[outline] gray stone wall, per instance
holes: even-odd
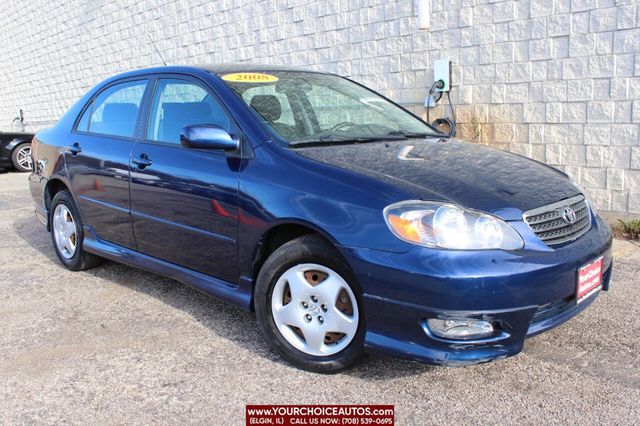
[[[640,7],[635,0],[538,0],[504,1],[474,0],[431,0],[431,30],[418,30],[414,0],[336,1],[286,0],[270,1],[232,0],[204,1],[128,0],[22,1],[0,0],[0,130],[9,130],[13,119],[23,108],[28,131],[50,125],[91,86],[116,72],[162,64],[149,40],[153,39],[169,64],[184,64],[249,61],[300,66],[347,75],[398,101],[421,116],[426,112],[422,104],[432,80],[432,61],[447,58],[453,63],[452,96],[460,124],[460,136],[541,160],[566,171],[587,190],[601,210],[640,214]],[[443,106],[433,109],[431,117],[447,113]]]

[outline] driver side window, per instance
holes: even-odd
[[[147,133],[147,140],[180,144],[180,134],[183,126],[204,124],[211,125],[217,125],[230,132],[230,120],[224,109],[216,99],[203,88],[197,84],[189,81],[177,79],[160,79],[157,85],[149,118]]]

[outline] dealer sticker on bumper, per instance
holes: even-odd
[[[599,291],[602,287],[602,271],[603,257],[601,257],[596,260],[582,267],[578,271],[578,280],[576,294],[576,299],[577,303],[580,303]]]

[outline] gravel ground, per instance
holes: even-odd
[[[36,423],[173,423],[244,424],[245,403],[394,403],[398,424],[558,423],[603,424],[633,424],[640,418],[640,304],[638,280],[640,273],[640,248],[630,243],[616,240],[612,291],[602,294],[592,307],[569,323],[528,341],[522,354],[502,361],[465,368],[433,367],[374,355],[350,372],[326,377],[296,370],[280,359],[261,339],[253,315],[206,296],[175,281],[110,262],[90,271],[73,274],[59,265],[48,234],[34,216],[25,174],[0,173],[0,419],[6,424]]]

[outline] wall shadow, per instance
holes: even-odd
[[[213,333],[254,354],[289,367],[294,368],[267,345],[257,327],[254,315],[230,304],[209,296],[177,281],[118,263],[106,260],[103,264],[93,269],[82,272],[111,282],[116,285],[150,296],[175,309],[182,310]],[[365,358],[363,362],[352,369],[339,373],[369,381],[376,381],[422,374],[438,367],[382,356],[372,355]],[[17,235],[49,261],[54,262],[62,268],[52,246],[50,235],[36,218],[18,218],[12,224]]]

